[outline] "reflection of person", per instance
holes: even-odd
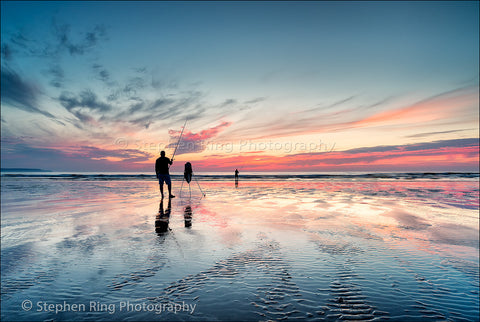
[[[190,205],[189,205],[185,207],[184,211],[184,215],[185,227],[187,227],[187,228],[192,226],[192,209]]]
[[[159,181],[160,191],[163,199],[163,186],[164,182],[168,185],[169,198],[173,198],[175,197],[171,192],[171,179],[169,173],[169,166],[174,162],[165,156],[165,151],[161,151],[161,155],[156,161],[155,165],[155,169],[156,175]]]
[[[171,213],[171,199],[169,199],[167,207],[164,212],[163,203],[163,198],[162,198],[159,205],[159,211],[155,221],[155,231],[158,233],[163,233],[167,231],[168,230],[170,213]]]

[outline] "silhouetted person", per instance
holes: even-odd
[[[187,228],[192,226],[192,209],[190,205],[187,205],[184,210],[184,217],[185,227]]]
[[[165,199],[162,198],[159,205],[159,211],[155,221],[155,230],[158,234],[166,232],[168,230],[170,213],[171,213],[171,199],[169,199],[167,208],[164,212],[163,204],[163,200]]]
[[[174,162],[165,156],[165,151],[161,151],[161,155],[156,161],[155,165],[155,169],[156,175],[159,180],[160,191],[163,199],[163,186],[164,182],[168,185],[169,198],[173,198],[175,197],[171,192],[171,179],[169,173],[169,166]]]
[[[239,175],[238,177],[239,172],[237,168],[235,171],[235,186],[238,187],[238,181]]]

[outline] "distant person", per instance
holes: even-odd
[[[237,168],[235,171],[235,186],[238,187],[238,176],[239,172]]]
[[[156,175],[159,181],[160,191],[163,199],[163,186],[164,182],[167,184],[168,188],[169,198],[173,198],[175,197],[171,192],[171,179],[169,173],[169,166],[172,165],[173,161],[166,157],[165,156],[165,151],[161,151],[161,155],[156,161],[155,165],[155,169]]]

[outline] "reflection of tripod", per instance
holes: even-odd
[[[192,225],[192,209],[190,205],[187,205],[184,210],[184,223],[186,228],[191,227]]]

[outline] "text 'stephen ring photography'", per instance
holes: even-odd
[[[479,1],[193,1],[34,1],[1,1],[1,321],[387,321],[479,321]]]

